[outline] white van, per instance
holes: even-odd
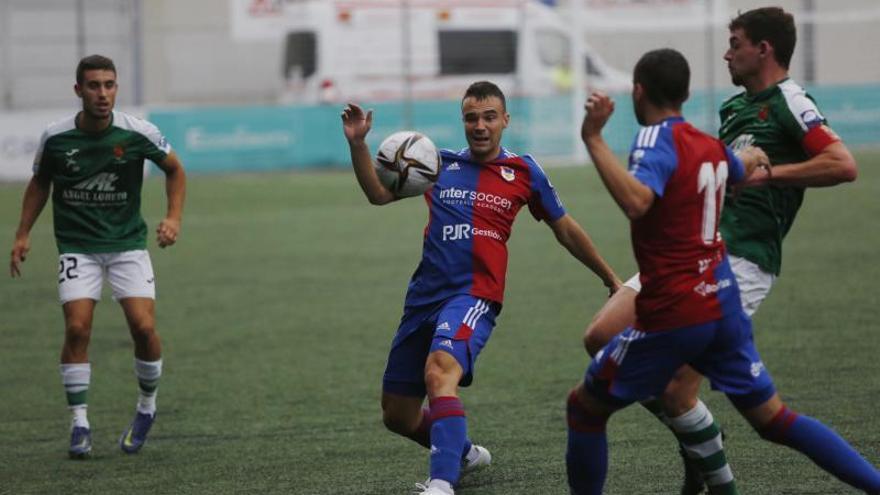
[[[285,83],[282,100],[287,103],[302,103],[415,99],[457,98],[468,84],[476,80],[487,79],[494,81],[510,96],[545,96],[571,90],[571,30],[555,9],[534,0],[324,0],[288,1],[284,3],[286,30],[282,72]],[[611,67],[593,52],[583,53],[587,72],[585,78],[589,87],[612,91],[629,90],[630,77]]]

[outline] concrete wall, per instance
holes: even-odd
[[[880,17],[859,18],[846,12],[872,11],[879,13],[877,0],[842,0],[831,2],[816,1],[816,15],[819,19],[826,18],[829,22],[821,21],[815,27],[815,84],[854,84],[880,82],[880,56],[872,47],[880,46]],[[725,24],[716,26],[712,31],[711,46],[705,29],[658,30],[653,32],[588,32],[584,38],[612,64],[624,70],[630,71],[643,52],[662,46],[678,49],[687,57],[692,67],[692,86],[703,89],[713,83],[721,92],[731,88],[726,65],[722,58],[728,44],[728,31]],[[799,40],[792,60],[791,75],[800,82],[805,78],[805,50],[807,45],[803,39],[804,29],[802,24],[798,24]],[[764,0],[728,0],[727,19],[734,17],[737,12],[768,5]],[[795,14],[796,21],[801,22],[802,0],[778,0],[770,3],[778,5]]]
[[[81,53],[101,52],[116,59],[121,83],[119,99],[120,105],[261,104],[276,103],[281,86],[281,42],[234,40],[231,35],[230,0],[84,0],[86,37],[84,43],[78,43],[74,0],[0,0],[0,109],[17,110],[75,106],[72,90],[74,67]],[[815,53],[816,84],[869,83],[880,82],[880,59],[875,48],[880,45],[880,14],[863,18],[847,12],[879,12],[877,0],[814,1],[818,17],[833,19],[816,26]],[[696,25],[686,29],[637,31],[615,28],[587,32],[584,39],[613,65],[628,72],[642,52],[664,45],[682,50],[692,64],[694,89],[715,85],[719,94],[732,91],[722,56],[728,42],[725,22],[718,22],[708,44],[705,28]],[[741,10],[767,4],[761,0],[715,0],[726,7],[726,20]],[[793,60],[792,73],[797,80],[803,80],[806,43],[800,43]],[[796,14],[799,20],[804,0],[777,0],[780,5]],[[140,9],[141,37],[137,38],[136,12]],[[561,0],[559,9],[566,9],[566,0]]]
[[[268,103],[276,100],[281,83],[281,45],[277,43],[234,41],[231,36],[230,18],[228,1],[210,0],[145,0],[144,5],[145,93],[147,102],[176,104],[241,103]]]

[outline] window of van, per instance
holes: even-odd
[[[314,32],[308,31],[292,32],[287,34],[285,46],[285,62],[283,76],[287,78],[299,77],[304,79],[310,77],[316,71],[316,36]]]
[[[493,74],[508,74],[516,72],[517,34],[514,30],[439,30],[440,75]]]

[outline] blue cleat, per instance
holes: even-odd
[[[137,453],[145,443],[147,435],[155,419],[155,414],[151,415],[137,412],[135,417],[132,423],[122,435],[119,442],[121,448],[125,453],[132,454]]]
[[[74,427],[71,432],[71,437],[69,451],[69,457],[72,459],[84,459],[89,457],[92,448],[91,441],[90,429],[85,427]]]

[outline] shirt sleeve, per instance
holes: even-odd
[[[530,156],[525,156],[524,158],[530,169],[531,177],[531,194],[528,203],[529,211],[536,220],[550,223],[564,216],[566,212],[562,202],[552,184],[541,166]]]
[[[49,132],[47,128],[42,134],[35,153],[32,169],[34,175],[45,179],[51,175],[51,168],[46,157],[44,152],[49,135]]]
[[[171,151],[171,145],[160,131],[157,126],[145,120],[131,117],[133,129],[145,139],[142,143],[143,149],[143,156],[157,164],[162,163]]]
[[[798,92],[786,98],[791,118],[784,119],[783,126],[787,133],[795,137],[809,156],[814,156],[822,151],[829,145],[841,140],[829,126],[826,119],[820,112],[814,101],[804,92]]]
[[[658,125],[642,128],[636,138],[629,156],[628,167],[630,174],[653,191],[658,197],[662,197],[665,190],[665,185],[676,170],[677,162],[677,156],[673,143],[672,132],[670,128]]]

